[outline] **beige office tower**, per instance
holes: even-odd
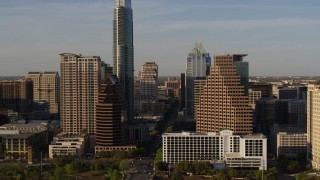
[[[313,170],[314,169],[320,170],[320,84],[309,84],[308,86],[307,101],[307,157],[312,166]]]
[[[248,104],[248,97],[244,95],[244,87],[241,83],[240,78],[237,74],[242,74],[236,70],[244,70],[236,67],[240,64],[243,63],[249,64],[247,62],[243,62],[243,57],[247,55],[227,55],[223,56],[215,56],[215,61],[213,67],[212,65],[210,75],[206,77],[206,82],[202,87],[201,94],[196,102],[200,102],[196,106],[196,128],[197,132],[217,132],[223,129],[230,129],[236,134],[245,134],[252,133],[252,124],[253,124],[251,107]],[[246,75],[247,73],[241,73]]]
[[[157,90],[158,84],[158,65],[154,62],[146,62],[142,67],[142,69],[140,73],[140,89],[141,101],[146,102],[154,102],[158,100],[158,88]]]
[[[60,65],[61,69],[60,90],[60,112],[61,126],[64,133],[69,134],[80,134],[88,132],[90,134],[95,134],[95,117],[96,113],[95,106],[98,100],[99,85],[100,79],[101,60],[99,56],[85,56],[68,53],[60,54],[61,58]]]
[[[58,114],[59,112],[59,105],[60,97],[59,90],[60,78],[58,72],[43,72],[45,73],[39,72],[29,72],[26,78],[31,79],[33,82],[33,96],[35,101],[47,101],[49,105],[49,109],[51,114]]]

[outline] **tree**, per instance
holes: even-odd
[[[64,180],[64,175],[65,173],[64,168],[57,166],[56,167],[54,173],[55,180]]]
[[[100,160],[96,160],[95,162],[94,160],[93,168],[94,166],[94,170],[99,171],[103,170],[104,169],[104,165],[102,161]]]
[[[0,158],[4,158],[6,152],[5,148],[5,144],[4,143],[0,143]]]
[[[162,161],[163,155],[163,151],[162,147],[160,148],[156,151],[155,161]]]
[[[168,169],[167,164],[161,161],[155,161],[155,168],[158,170],[162,171],[166,171]]]
[[[119,167],[122,171],[127,170],[130,168],[130,163],[126,158],[125,160],[121,160],[119,166]]]

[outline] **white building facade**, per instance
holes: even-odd
[[[53,140],[49,146],[49,158],[53,159],[52,158],[56,155],[57,156],[65,156],[69,155],[71,156],[75,156],[79,158],[85,153],[87,146],[87,137],[54,137]]]
[[[267,169],[267,138],[261,134],[239,136],[241,135],[233,135],[232,130],[222,130],[218,133],[192,133],[188,132],[176,133],[165,133],[162,135],[163,147],[163,161],[170,164],[175,164],[184,161],[209,161],[212,163],[224,163],[228,167],[237,167],[250,168]]]

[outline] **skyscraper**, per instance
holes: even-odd
[[[127,116],[128,120],[133,118],[134,104],[134,99],[133,95],[134,89],[134,58],[133,35],[133,24],[132,17],[131,0],[115,0],[114,16],[113,23],[113,74],[118,76],[120,82],[124,88],[126,102]]]
[[[320,102],[320,85],[318,84],[310,84],[309,86],[308,84],[307,101],[307,145],[308,143],[307,152],[307,157],[308,159],[311,163],[313,169],[315,169],[319,170],[320,168],[320,148],[319,150],[320,142]]]
[[[58,72],[43,72],[45,73],[39,72],[29,72],[27,76],[25,76],[33,81],[33,100],[40,101],[44,100],[48,102],[49,106],[49,110],[51,114],[55,114],[59,113],[59,102],[60,98],[59,89],[59,84],[60,78]]]
[[[99,85],[100,79],[100,75],[101,61],[99,56],[85,56],[68,53],[60,54],[61,58],[60,65],[61,69],[60,98],[60,115],[61,123],[60,123],[64,133],[69,134],[80,134],[85,131],[91,134],[95,134],[95,119],[96,111],[95,106],[98,100]]]
[[[224,56],[215,56],[215,60],[214,64],[211,68],[211,74],[206,78],[206,82],[201,86],[202,88],[199,98],[197,96],[196,115],[196,126],[197,132],[217,132],[225,128],[232,130],[236,134],[245,134],[252,133],[252,110],[249,104],[248,96],[244,96],[244,87],[241,83],[240,78],[237,74],[235,62],[239,59],[232,55],[226,55]]]
[[[101,85],[100,91],[98,97],[98,102],[96,105],[96,149],[102,149],[106,146],[115,146],[122,145],[122,115],[124,98],[122,88],[118,81],[118,78],[114,75],[107,75],[104,82]]]
[[[190,52],[187,58],[186,72],[185,77],[186,75],[186,82],[185,80],[186,85],[185,92],[186,95],[185,100],[186,115],[193,116],[194,114],[194,91],[193,93],[194,86],[194,82],[195,78],[200,77],[206,77],[206,75],[208,75],[210,71],[211,59],[210,55],[206,51],[203,46],[202,43],[196,43],[191,53]]]

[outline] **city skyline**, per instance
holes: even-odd
[[[301,2],[297,0],[267,1],[241,1],[241,4],[235,0],[224,2],[205,0],[198,1],[182,0],[171,1],[167,0],[158,1],[136,0],[132,2],[134,27],[135,65],[135,76],[143,63],[147,61],[155,61],[159,66],[159,75],[178,75],[185,70],[185,60],[190,49],[196,41],[202,41],[208,52],[212,56],[237,53],[248,53],[247,60],[250,64],[250,75],[317,75],[317,67],[320,63],[317,58],[317,51],[320,44],[316,34],[320,26],[320,19],[317,12],[320,7],[320,2],[313,0]],[[81,53],[94,56],[101,56],[103,61],[112,65],[112,24],[114,1],[95,0],[90,2],[82,0],[71,0],[67,2],[60,0],[53,0],[49,3],[36,0],[25,1],[19,0],[11,2],[3,2],[1,8],[0,23],[4,25],[0,34],[0,76],[13,75],[23,75],[30,71],[59,71],[59,54],[65,52]]]

